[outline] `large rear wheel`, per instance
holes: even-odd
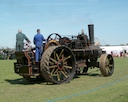
[[[58,84],[70,82],[69,81],[74,77],[76,69],[75,64],[75,59],[74,55],[71,50],[67,47],[63,46],[51,46],[53,47],[49,47],[43,54],[41,61],[41,70],[43,77],[47,80],[45,81],[50,81],[50,82]]]

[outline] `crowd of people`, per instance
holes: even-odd
[[[0,59],[6,60],[8,57],[8,52],[5,50],[1,50],[0,52],[1,58]]]
[[[117,45],[113,46],[115,45],[111,46],[100,46],[100,47],[104,53],[109,54],[110,54],[114,57],[128,57],[128,46],[127,45],[125,46]]]
[[[111,55],[114,57],[128,57],[128,52],[127,54],[126,50],[122,50],[124,51],[111,51]]]
[[[12,49],[8,50],[10,49],[6,49],[2,48],[4,49],[0,49],[0,60],[15,59],[15,51]]]
[[[31,50],[31,42],[27,37],[26,35],[21,32],[23,31],[19,29],[17,34],[16,35],[16,52],[19,52]],[[36,50],[35,54],[36,58],[36,62],[40,62],[38,61],[40,60],[43,49],[43,41],[45,41],[44,37],[41,33],[40,29],[37,29],[37,34],[34,36],[33,41],[34,45],[35,43],[35,50]],[[24,43],[24,40],[28,41]]]

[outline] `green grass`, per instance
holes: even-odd
[[[71,82],[67,84],[55,85],[47,85],[46,82],[36,82],[30,83],[25,80],[20,76],[19,75],[14,73],[13,66],[13,62],[14,64],[15,60],[0,60],[0,102],[128,102],[128,58],[114,58],[115,64],[115,69],[114,74],[110,77],[102,77],[100,71],[95,71],[98,69],[95,69],[89,70],[90,75],[83,75],[79,76],[71,81]]]

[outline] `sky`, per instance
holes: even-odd
[[[57,33],[64,36],[71,35],[78,35],[81,31],[82,28],[88,36],[88,24],[94,24],[94,32],[95,38],[99,39],[101,45],[107,45],[105,44],[114,45],[127,44],[128,42],[128,0],[0,0],[0,47],[6,47],[15,48],[16,36],[18,29],[22,29],[22,32],[29,38],[33,46],[33,38],[36,33],[36,30],[39,28],[46,39],[51,33]]]

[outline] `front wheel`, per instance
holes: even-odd
[[[102,54],[100,58],[99,66],[102,74],[104,76],[111,76],[113,74],[114,70],[114,62],[113,57],[109,54]]]

